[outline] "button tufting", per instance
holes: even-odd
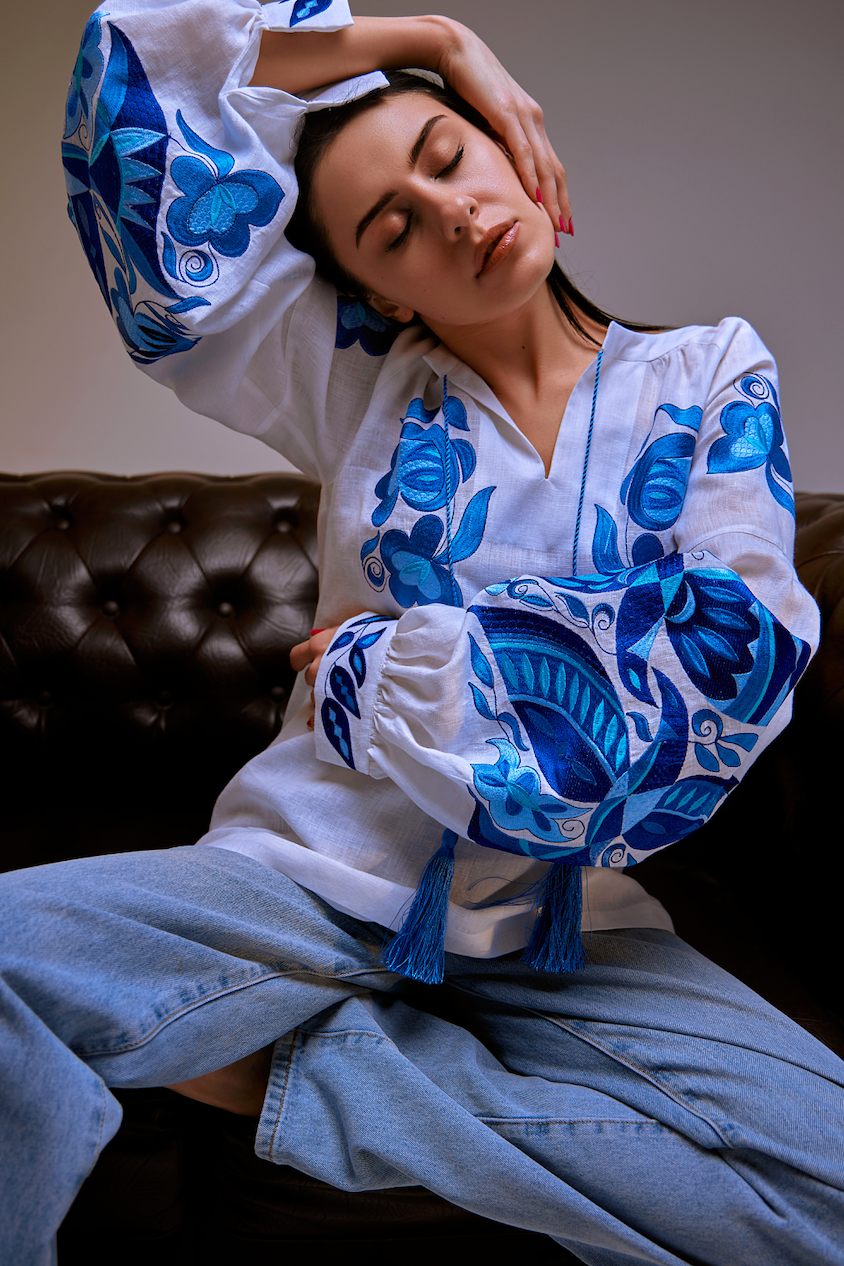
[[[174,534],[181,532],[183,526],[181,522],[177,520],[169,520],[166,526],[166,530],[171,533]]]
[[[119,610],[119,604],[114,600],[108,600],[103,603],[102,609],[104,614],[111,616],[116,615]]]
[[[166,708],[172,704],[173,698],[170,692],[166,690],[162,690],[157,695],[155,700],[158,706],[162,708]]]
[[[219,604],[217,609],[220,616],[226,618],[231,617],[234,613],[234,608],[231,603],[224,601]]]
[[[45,707],[50,705],[53,701],[51,692],[47,690],[43,690],[37,695],[37,700],[40,705]]]
[[[279,519],[276,524],[276,531],[282,534],[288,533],[291,529],[291,523],[285,519]]]
[[[66,518],[60,518],[55,521],[55,526],[57,530],[64,531],[68,530],[70,526],[70,521]]]
[[[278,685],[271,688],[269,692],[270,698],[275,701],[279,702],[284,700],[286,696],[286,692],[284,687]]]

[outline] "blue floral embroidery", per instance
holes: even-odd
[[[678,519],[683,507],[696,438],[687,432],[698,433],[702,419],[702,410],[698,405],[684,408],[671,403],[662,403],[654,413],[654,425],[660,413],[665,413],[675,425],[687,429],[660,436],[652,441],[645,441],[633,466],[622,482],[619,501],[627,507],[630,521],[648,530],[636,536],[629,546],[629,559],[633,566],[640,566],[662,557],[666,551],[657,533],[668,531]],[[606,508],[596,505],[596,524],[593,536],[592,551],[594,564],[600,573],[607,575],[623,571],[628,564],[623,563],[620,551],[618,526]]]
[[[268,173],[251,169],[233,171],[234,159],[230,154],[210,146],[191,129],[178,110],[177,121],[187,144],[202,158],[178,155],[171,164],[171,176],[184,195],[175,199],[167,210],[167,225],[174,239],[184,245],[196,248],[207,243],[222,255],[229,257],[241,256],[249,247],[251,227],[264,227],[275,217],[284,195],[278,184]]]
[[[206,144],[176,115],[185,140],[200,158],[178,157],[173,164],[175,181],[193,196],[177,198],[171,208],[173,223],[167,222],[176,240],[193,248],[178,258],[170,235],[163,233],[163,269],[159,262],[156,233],[171,138],[164,115],[131,42],[117,26],[108,22],[111,44],[107,63],[100,50],[102,27],[98,14],[88,22],[70,87],[63,155],[68,191],[68,210],[103,295],[134,360],[149,365],[164,356],[187,351],[198,342],[177,316],[211,301],[197,294],[180,295],[167,278],[195,287],[213,284],[220,271],[214,256],[194,248],[209,241],[221,255],[241,254],[249,242],[249,227],[270,223],[284,194],[268,174],[252,171],[233,173],[233,157]],[[141,280],[160,299],[136,297]]]
[[[661,436],[650,444],[637,460],[621,486],[620,501],[627,506],[631,517],[636,524],[653,532],[665,531],[677,521],[683,505],[692,457],[695,447],[695,437],[686,433],[675,433]]]
[[[719,420],[725,436],[713,442],[708,454],[707,467],[709,473],[750,471],[764,465],[768,488],[778,504],[794,515],[794,503],[790,488],[791,469],[783,448],[784,440],[777,395],[772,383],[762,375],[747,375],[735,385],[747,399],[743,401],[733,401],[724,407]]]
[[[88,20],[73,73],[67,100],[65,138],[69,138],[76,132],[83,120],[88,122],[91,116],[93,94],[102,74],[104,62],[99,46],[101,39],[100,16],[96,13]]]
[[[462,606],[462,593],[448,570],[446,553],[437,551],[444,532],[443,522],[436,516],[427,514],[417,521],[409,535],[399,530],[391,530],[385,533],[381,542],[381,556],[389,574],[389,588],[398,603],[405,607],[438,603],[454,606]]]
[[[495,738],[487,741],[499,749],[499,757],[494,765],[480,763],[473,765],[474,785],[480,797],[489,803],[489,816],[498,828],[515,832],[526,831],[548,842],[564,842],[555,819],[568,819],[580,811],[556,797],[541,792],[539,775],[531,766],[522,767],[517,749],[507,740]]]
[[[391,517],[399,499],[413,510],[426,511],[408,533],[394,528],[367,540],[361,548],[361,561],[367,581],[379,591],[388,580],[392,596],[404,607],[434,603],[462,606],[462,591],[453,574],[453,565],[471,556],[480,546],[485,529],[489,502],[494,485],[477,491],[465,507],[456,530],[452,533],[452,514],[459,487],[473,475],[476,465],[475,450],[467,439],[451,437],[450,429],[468,431],[465,407],[456,397],[449,396],[445,379],[442,410],[427,409],[420,397],[412,400],[402,424],[399,442],[392,455],[390,470],[376,483],[375,492],[380,501],[372,513],[372,524],[379,528]],[[445,521],[430,511],[445,509]],[[439,413],[443,425],[435,423]]]
[[[762,727],[771,719],[808,664],[810,648],[776,621],[735,574],[725,569],[686,569],[677,554],[608,577],[524,578],[488,587],[490,595],[503,594],[524,609],[472,605],[498,670],[470,634],[470,657],[474,679],[469,684],[475,710],[505,735],[486,740],[499,750],[497,762],[473,766],[476,805],[467,834],[479,843],[544,859],[613,866],[635,863],[638,855],[682,838],[704,822],[737,781],[732,773],[759,738],[747,729],[725,734],[725,717]],[[666,674],[648,661],[659,631],[668,636],[681,674],[720,710],[698,709],[690,722],[683,694]],[[625,712],[618,692],[582,632],[599,642],[611,629],[622,688],[656,710],[650,719],[638,711]],[[645,750],[632,761],[628,737],[628,716]],[[681,778],[690,744],[703,773]],[[619,592],[617,611],[607,602],[591,603],[597,595]]]
[[[372,357],[382,356],[389,350],[402,328],[398,323],[383,317],[368,305],[360,301],[338,296],[338,307],[335,346],[339,349],[346,349],[359,342],[366,353]]]
[[[384,617],[370,616],[359,619],[337,637],[327,651],[327,655],[338,657],[330,669],[326,680],[327,692],[320,711],[320,719],[327,739],[350,769],[355,769],[350,719],[359,720],[361,713],[356,690],[364,684],[367,673],[366,653],[383,635],[387,622]],[[338,661],[347,658],[349,670]],[[371,627],[380,623],[382,628]]]

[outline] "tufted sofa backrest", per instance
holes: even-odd
[[[91,823],[112,817],[113,849],[189,841],[204,829],[213,799],[230,775],[277,734],[294,677],[288,659],[290,647],[307,636],[317,596],[316,520],[320,490],[300,476],[267,474],[230,478],[181,473],[128,477],[76,472],[58,472],[27,476],[0,476],[0,760],[6,787],[5,848],[18,821],[24,836],[41,814],[51,824],[40,845],[55,857],[100,851],[104,840]],[[31,854],[31,841],[15,865],[53,859]],[[151,817],[156,819],[156,837],[146,835]]]

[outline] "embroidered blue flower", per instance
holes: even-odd
[[[171,165],[171,177],[185,195],[175,199],[167,211],[167,225],[172,236],[183,245],[195,247],[208,243],[222,255],[232,257],[242,255],[250,245],[250,227],[264,227],[274,218],[284,195],[279,185],[268,173],[252,169],[234,171],[234,160],[231,154],[213,147],[190,128],[178,110],[177,120],[183,136],[194,152],[203,157],[178,156]]]
[[[173,163],[170,171],[174,181],[186,194],[173,202],[167,212],[167,225],[173,237],[184,245],[196,247],[207,242],[221,254],[230,257],[242,255],[247,249],[250,241],[250,227],[262,227],[268,224],[276,214],[283,195],[276,181],[266,173],[256,170],[244,170],[231,175],[220,176],[212,172],[207,165],[198,159],[187,156],[178,156]]]
[[[521,767],[518,750],[505,739],[489,739],[489,743],[498,748],[499,756],[495,765],[483,764],[473,765],[473,778],[475,789],[489,805],[489,813],[496,826],[507,831],[528,832],[547,842],[560,842],[564,838],[555,819],[569,819],[581,811],[554,796],[542,794],[537,771],[530,767]]]
[[[462,605],[462,593],[447,568],[445,555],[436,553],[444,532],[442,521],[434,515],[425,515],[413,526],[410,535],[395,529],[385,533],[381,543],[381,556],[390,574],[389,587],[392,594],[403,607],[439,603],[458,607]]]
[[[402,329],[401,325],[382,316],[368,305],[358,300],[344,298],[338,295],[338,307],[335,346],[340,349],[346,349],[359,342],[366,353],[373,357],[385,355]]]
[[[374,492],[382,500],[372,513],[372,524],[379,527],[391,516],[399,495],[405,503],[415,510],[431,511],[443,508],[454,496],[460,482],[469,479],[475,468],[476,460],[473,448],[467,441],[448,437],[444,428],[437,426],[424,427],[413,421],[406,421],[402,428],[399,443],[392,454],[390,471],[378,481]]]
[[[99,48],[101,37],[101,27],[99,16],[95,12],[88,21],[72,76],[66,104],[66,126],[64,135],[66,139],[75,133],[83,119],[89,121],[91,114],[91,107],[93,96],[103,72],[104,60]]]
[[[736,385],[748,400],[731,402],[722,409],[719,421],[726,435],[714,441],[708,453],[707,468],[709,473],[743,472],[765,466],[767,486],[778,503],[794,515],[794,504],[790,489],[791,469],[783,448],[784,438],[776,392],[771,382],[760,375],[748,375]],[[762,401],[754,405],[753,400]]]
[[[683,505],[695,443],[695,436],[685,433],[674,433],[660,436],[646,448],[623,481],[620,492],[621,503],[626,504],[633,522],[653,532],[665,531],[677,521]]]

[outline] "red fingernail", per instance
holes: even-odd
[[[558,249],[559,245],[559,238],[557,233],[554,234],[555,238],[555,245]]]
[[[537,200],[541,205],[542,201],[541,189],[537,187],[536,192],[536,196]]]
[[[559,220],[559,226],[561,232],[566,233],[566,227],[564,223],[562,215],[560,215]]]
[[[310,631],[310,635],[313,636],[325,630],[321,628],[315,628]]]
[[[568,224],[568,231],[569,235],[573,236],[573,223],[570,217]]]

